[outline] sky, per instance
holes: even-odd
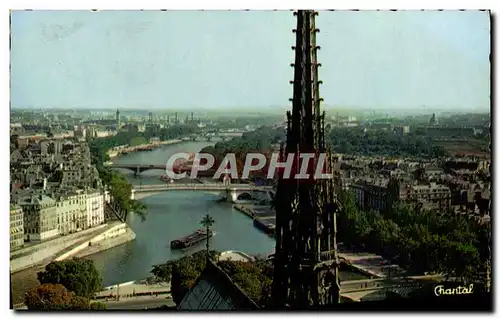
[[[98,11],[13,11],[11,15],[11,106],[35,108],[135,108],[157,109],[202,108],[232,109],[281,107],[288,108],[292,90],[293,69],[289,66],[295,58],[293,53],[295,20],[291,11]],[[488,12],[474,11],[327,11],[317,15],[316,24],[320,31],[316,40],[319,46],[318,59],[322,65],[318,76],[323,82],[320,90],[325,106],[333,108],[393,109],[488,110],[490,105],[490,21]]]

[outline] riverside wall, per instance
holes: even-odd
[[[55,256],[65,249],[80,242],[93,237],[104,230],[108,226],[104,224],[93,228],[88,229],[72,234],[55,238],[38,244],[34,244],[24,248],[11,252],[10,263],[10,272],[13,273],[32,267],[44,262],[45,260]]]
[[[133,148],[137,148],[146,147],[154,145],[159,145],[163,146],[166,145],[170,145],[179,143],[184,142],[183,140],[179,139],[174,139],[172,140],[162,141],[156,144],[146,144],[134,146]],[[128,149],[125,149],[121,150],[109,150],[107,153],[111,160],[111,158],[114,158],[120,156],[123,151],[131,152],[130,151],[132,150]]]
[[[135,239],[136,235],[126,223],[121,223],[119,224],[88,240],[59,256],[54,261],[59,261],[67,259],[71,257],[83,257],[109,249],[126,243]]]

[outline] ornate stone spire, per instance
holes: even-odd
[[[339,303],[340,289],[338,281],[338,261],[336,251],[336,213],[338,206],[334,193],[333,180],[311,180],[306,183],[291,179],[280,179],[276,197],[276,249],[274,259],[275,271],[273,285],[273,300],[277,308],[289,307],[302,309],[329,304]],[[312,153],[326,153],[324,134],[324,115],[320,111],[320,105],[318,71],[319,65],[316,53],[319,48],[316,44],[316,33],[320,31],[315,26],[315,17],[318,13],[311,11],[299,11],[295,14],[297,18],[296,45],[291,48],[295,50],[294,76],[293,85],[292,112],[287,112],[288,126],[286,147],[282,158],[287,158],[288,154]],[[327,167],[332,170],[331,160],[327,159]]]

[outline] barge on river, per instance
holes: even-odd
[[[210,238],[214,235],[213,231],[208,231],[208,235],[206,230],[202,229],[198,229],[193,233],[184,237],[171,241],[170,246],[171,244],[171,249],[182,249],[187,248],[207,239],[207,237]]]

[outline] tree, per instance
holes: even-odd
[[[273,277],[273,268],[271,263],[266,260],[258,260],[248,262],[240,261],[220,261],[218,265],[232,280],[237,286],[241,289],[253,300],[257,303],[263,305],[268,305],[271,297],[271,288]]]
[[[146,205],[142,203],[135,200],[131,199],[132,186],[125,178],[125,177],[118,173],[112,172],[111,177],[109,184],[110,194],[114,208],[122,215],[124,221],[127,219],[128,214],[132,212],[140,217],[142,221],[145,221],[147,214],[147,209]]]
[[[97,270],[94,265],[93,261],[89,260],[74,258],[76,259],[52,262],[45,267],[45,271],[38,273],[38,279],[41,284],[61,284],[68,289],[74,292],[78,296],[90,298],[102,288],[102,280]]]
[[[197,267],[203,269],[205,266],[206,256],[206,252],[203,250],[194,253],[191,255],[185,256],[179,259],[171,260],[166,263],[153,266],[151,273],[159,280],[167,282],[171,281],[172,277],[173,269],[174,265],[181,265],[185,263],[189,263],[197,265]],[[210,259],[215,260],[219,256],[219,252],[215,251],[210,251]]]
[[[71,300],[73,297],[73,293],[71,292],[61,284],[42,284],[42,285],[31,289],[26,293],[25,298],[25,304],[29,310],[61,310],[69,308],[71,305]]]
[[[209,252],[210,252],[209,248],[209,244],[210,236],[209,234],[211,230],[212,225],[215,223],[215,220],[207,213],[202,220],[201,223],[206,229],[207,235],[206,243],[206,247],[207,259],[209,256]]]
[[[182,258],[173,263],[171,279],[171,292],[173,301],[177,304],[181,302],[186,293],[192,288],[196,280],[200,275],[206,265],[207,257],[206,253],[203,251]]]
[[[43,284],[28,291],[25,296],[25,303],[29,310],[40,310],[44,311],[65,310],[99,310],[106,309],[105,304],[97,302],[91,303],[89,299],[87,298],[76,295],[61,284]]]

